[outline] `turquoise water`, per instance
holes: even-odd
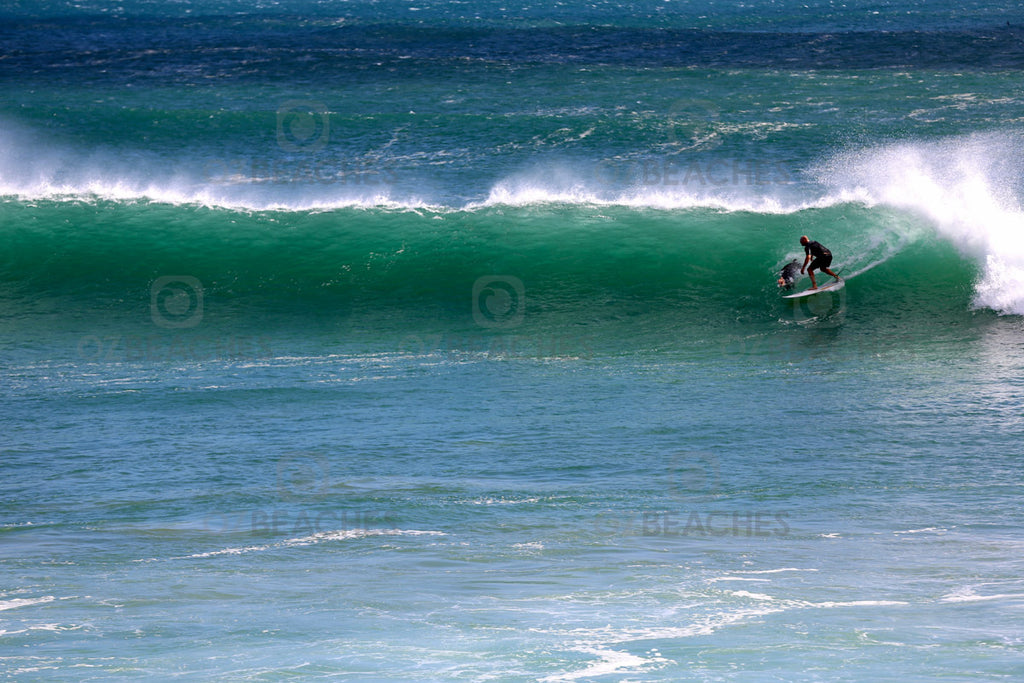
[[[774,3],[752,7],[644,2],[517,6],[504,3],[135,3],[14,3],[2,12],[0,78],[0,672],[14,680],[184,679],[188,680],[755,681],[1015,680],[1023,675],[1021,458],[1024,331],[1020,11],[989,3]],[[796,303],[782,299],[774,280],[806,234],[831,248],[846,288]]]

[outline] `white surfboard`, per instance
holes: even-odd
[[[834,292],[842,289],[845,285],[845,280],[834,280],[815,289],[808,289],[794,294],[786,295],[782,298],[790,299],[801,298],[825,292]]]

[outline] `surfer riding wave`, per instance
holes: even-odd
[[[832,253],[817,241],[812,241],[805,235],[800,237],[800,244],[805,248],[805,256],[804,263],[800,270],[801,274],[806,270],[811,280],[811,290],[817,289],[814,273],[816,269],[833,276],[838,282],[842,279],[829,268],[832,261]],[[810,267],[807,266],[810,260]]]

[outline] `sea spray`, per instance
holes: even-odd
[[[1018,164],[1024,144],[1024,138],[1016,134],[1002,132],[959,136],[937,140],[895,143],[837,154],[819,167],[820,180],[840,195],[860,197],[867,204],[882,204],[908,210],[925,217],[937,233],[979,264],[981,276],[975,287],[975,305],[1008,314],[1024,314],[1024,213],[1020,201],[1021,184]]]

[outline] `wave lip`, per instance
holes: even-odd
[[[1020,202],[1022,188],[1017,163],[1024,152],[1024,135],[1004,132],[952,137],[928,142],[914,141],[897,143],[837,154],[816,168],[820,181],[838,192],[870,204],[883,204],[912,211],[927,218],[939,235],[953,244],[962,254],[978,263],[981,275],[975,286],[974,306],[1005,314],[1024,315],[1024,210]]]
[[[18,200],[151,202],[246,211],[324,211],[349,208],[382,208],[396,210],[470,211],[505,206],[517,207],[550,204],[644,208],[671,210],[702,209],[782,214],[843,201],[842,197],[807,197],[794,172],[780,163],[759,165],[737,159],[703,158],[687,162],[671,158],[639,157],[551,162],[509,174],[481,187],[479,198],[451,200],[465,195],[440,188],[432,195],[423,196],[423,177],[401,184],[393,173],[373,177],[374,182],[346,183],[343,162],[322,163],[322,173],[304,173],[287,158],[269,160],[266,165],[227,162],[202,155],[170,159],[148,150],[120,150],[109,147],[81,149],[72,144],[47,138],[43,133],[13,121],[0,119],[0,195]]]
[[[642,158],[626,160],[620,159],[597,162],[579,162],[569,165],[556,163],[510,174],[493,184],[484,200],[467,203],[463,208],[469,210],[499,206],[519,207],[546,204],[612,206],[639,209],[679,210],[708,209],[724,212],[741,212],[771,214],[787,214],[810,208],[822,208],[846,201],[842,196],[808,196],[804,185],[795,181],[795,173],[770,164],[764,172],[736,159],[720,159],[693,161],[690,165],[670,159]]]
[[[0,119],[0,196],[23,201],[106,201],[127,202],[146,201],[174,205],[198,206],[246,211],[302,211],[350,208],[428,208],[428,203],[413,195],[397,199],[394,188],[383,181],[356,187],[340,183],[304,181],[300,173],[291,179],[281,168],[267,177],[256,169],[204,158],[167,159],[153,152],[142,150],[124,151],[106,147],[82,149],[47,138],[39,132],[15,122]]]

